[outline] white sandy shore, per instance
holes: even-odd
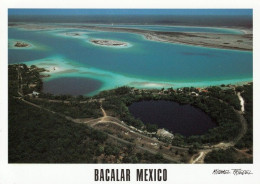
[[[45,74],[52,74],[56,73],[65,72],[66,70],[70,70],[69,69],[61,67],[61,66],[55,64],[51,64],[50,62],[50,64],[42,63],[39,63],[35,64],[39,67],[47,69],[46,70],[46,71],[42,73]]]
[[[157,88],[168,87],[172,87],[173,85],[169,83],[152,82],[151,82],[132,82],[128,84],[131,86],[141,87],[148,88]]]

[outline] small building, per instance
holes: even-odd
[[[174,135],[173,134],[169,132],[164,129],[158,129],[157,131],[157,135],[163,137],[167,137],[172,139],[173,137],[174,139]]]
[[[179,88],[177,88],[177,92],[182,92],[183,90]]]
[[[29,88],[35,88],[37,84],[29,84]]]
[[[193,95],[198,96],[198,93],[194,92],[191,92],[191,95],[195,96]]]
[[[39,93],[35,91],[34,90],[32,94],[35,96],[37,96],[41,93]]]

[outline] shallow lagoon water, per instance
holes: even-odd
[[[37,50],[33,49],[27,50],[9,49],[9,63],[15,63],[22,62],[30,64],[38,64],[46,62],[50,65],[54,63],[62,68],[66,68],[67,72],[58,72],[50,73],[52,77],[43,80],[50,80],[61,77],[82,77],[94,79],[102,81],[102,86],[98,89],[90,93],[85,93],[91,95],[95,94],[102,90],[109,89],[123,85],[128,85],[140,88],[150,88],[196,86],[204,86],[234,83],[252,80],[252,52],[207,48],[158,42],[146,40],[140,35],[128,33],[108,32],[100,31],[96,32],[87,30],[67,29],[33,31],[29,31],[9,28],[9,39],[18,40],[23,40],[39,44],[48,48],[48,49]],[[104,47],[91,44],[88,40],[93,38],[117,40],[129,43],[131,47],[124,49],[120,49],[109,47]],[[72,37],[63,34],[69,32],[78,32],[82,35],[78,38]]]

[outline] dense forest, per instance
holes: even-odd
[[[39,100],[38,98],[34,98],[26,97],[24,98],[29,101],[39,105],[43,107],[45,107],[56,112],[59,112],[65,115],[70,116],[74,118],[97,118],[102,116],[102,113],[100,109],[100,103],[97,101],[80,103],[80,101],[75,101],[77,100],[66,102],[50,102],[47,100]]]
[[[10,96],[9,103],[9,162],[13,163],[17,162],[30,163],[48,162],[53,163],[76,163],[95,162],[95,157],[99,152],[99,147],[104,145],[104,143],[107,139],[107,135],[101,132],[91,129],[83,124],[79,124],[73,123],[61,117],[36,108],[21,102],[18,100],[11,97]]]
[[[19,101],[18,99],[10,98],[9,101],[9,124],[8,128],[9,132],[8,143],[9,159],[9,163],[94,163],[98,162],[105,163],[166,163],[170,161],[164,159],[160,153],[155,155],[145,152],[137,152],[134,146],[125,145],[119,144],[108,139],[106,133],[95,130],[83,124],[77,124],[69,121],[61,117],[45,111],[36,108]]]
[[[163,137],[159,137],[155,134],[146,134],[149,136],[154,136],[167,144],[171,144],[175,146],[188,147],[191,155],[196,153],[203,145],[210,145],[218,143],[222,141],[233,141],[242,129],[238,112],[242,108],[236,93],[240,92],[245,101],[245,112],[243,115],[247,122],[247,130],[245,135],[236,143],[235,147],[224,150],[214,150],[205,157],[205,163],[252,163],[253,141],[253,83],[241,86],[233,87],[223,85],[218,87],[215,86],[202,89],[191,87],[187,87],[179,89],[170,88],[166,89],[141,90],[126,86],[107,91],[103,91],[97,95],[91,98],[80,95],[75,97],[70,95],[55,95],[42,93],[42,80],[39,73],[45,70],[34,66],[28,67],[23,64],[17,64],[15,65],[9,65],[9,71],[8,75],[9,81],[9,145],[9,163],[16,163],[120,163],[168,163],[169,161],[163,158],[162,154],[151,154],[147,152],[139,152],[134,145],[122,144],[109,137],[107,133],[93,129],[84,124],[78,124],[65,119],[64,115],[74,118],[97,118],[102,117],[101,106],[112,116],[116,117],[127,124],[145,132],[156,132],[158,128],[157,125],[142,122],[141,120],[134,118],[132,114],[128,111],[128,106],[135,102],[147,100],[163,100],[172,101],[182,104],[189,104],[204,111],[218,126],[211,129],[203,135],[185,137],[179,134],[175,134],[173,139]],[[23,99],[44,108],[39,108],[25,103]],[[37,96],[31,94],[35,91],[40,92]],[[54,114],[43,109],[45,108],[57,113]]]
[[[41,91],[43,84],[43,83],[40,77],[40,72],[44,71],[46,69],[38,68],[34,65],[30,66],[32,67],[27,67],[27,65],[23,64],[15,64],[13,65],[8,65],[8,84],[9,94],[13,96],[19,96],[18,91],[22,94],[28,94],[33,92],[34,91]]]
[[[160,153],[156,154],[152,154],[147,152],[141,152],[136,149],[135,145],[122,144],[108,137],[107,133],[91,128],[84,124],[75,123],[66,119],[57,113],[52,113],[43,109],[25,103],[22,98],[34,100],[35,96],[28,97],[21,95],[28,95],[35,90],[40,91],[41,87],[41,80],[38,74],[41,69],[34,67],[28,67],[22,64],[20,65],[9,65],[9,82],[8,121],[8,154],[9,163],[170,163]],[[50,103],[38,100],[37,102],[44,106],[56,111],[71,115],[75,112],[74,117],[93,117],[98,116],[100,112],[93,114],[93,109],[99,109],[99,103],[96,102],[83,104],[79,104],[79,100],[88,99],[80,96],[75,98],[70,96],[60,96],[53,98],[63,100],[73,98],[72,102],[66,105],[66,103]],[[33,83],[37,85],[29,85]],[[28,91],[26,87],[30,88]],[[28,76],[33,75],[33,77]],[[49,95],[47,94],[45,98]]]
[[[235,92],[228,89],[222,89],[219,87],[210,87],[206,89],[208,90],[199,92],[196,88],[190,87],[175,90],[171,89],[151,90],[136,90],[132,88],[124,86],[111,91],[101,92],[98,96],[106,99],[103,103],[103,107],[107,110],[112,111],[114,116],[118,116],[122,120],[130,125],[143,130],[152,131],[156,131],[157,127],[149,124],[145,124],[140,120],[133,117],[129,112],[128,107],[131,103],[144,100],[167,100],[177,102],[181,104],[190,104],[201,109],[209,115],[213,121],[217,123],[218,126],[209,130],[206,134],[199,136],[192,136],[186,137],[177,133],[172,141],[172,144],[178,146],[197,145],[212,143],[211,144],[223,141],[233,140],[238,134],[241,127],[239,118],[234,109],[240,109],[240,104]],[[191,95],[196,93],[199,95]],[[223,95],[226,97],[222,99]]]
[[[208,163],[253,163],[253,156],[252,158],[253,150],[253,83],[245,85],[236,87],[236,92],[241,92],[241,96],[244,98],[245,104],[245,111],[244,115],[247,121],[247,131],[245,135],[239,140],[235,146],[235,148],[240,149],[245,152],[242,154],[246,157],[240,158],[241,156],[238,155],[238,151],[236,149],[218,150],[214,150],[208,154],[205,158],[205,162]]]
[[[244,98],[245,104],[245,110],[244,117],[246,118],[247,122],[247,131],[245,135],[236,145],[237,148],[249,148],[252,152],[253,140],[253,84],[248,84],[250,85],[238,86],[236,90],[240,92],[241,92],[241,96]]]
[[[251,163],[253,162],[252,157],[248,158],[244,157],[241,158],[241,157],[235,149],[231,148],[224,150],[214,150],[206,155],[205,160],[204,158],[205,163],[221,163],[219,164],[228,163]]]

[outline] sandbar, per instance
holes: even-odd
[[[102,31],[117,32],[125,32],[143,35],[146,39],[154,41],[188,45],[214,48],[227,49],[247,51],[252,51],[253,47],[253,35],[252,28],[244,28],[238,27],[236,28],[232,27],[232,29],[237,29],[243,32],[245,34],[233,34],[213,33],[191,32],[170,32],[160,31],[146,30],[138,28],[111,27],[104,27],[92,25],[38,25],[30,24],[28,25],[15,23],[17,24],[9,24],[9,28],[10,27],[22,28],[31,30],[40,29],[58,29],[62,28],[65,29],[70,28],[74,28],[86,30]],[[115,48],[126,48],[126,45],[113,45],[97,42],[98,43],[90,42],[97,45],[106,46],[111,46]],[[224,28],[227,29],[227,27]]]

